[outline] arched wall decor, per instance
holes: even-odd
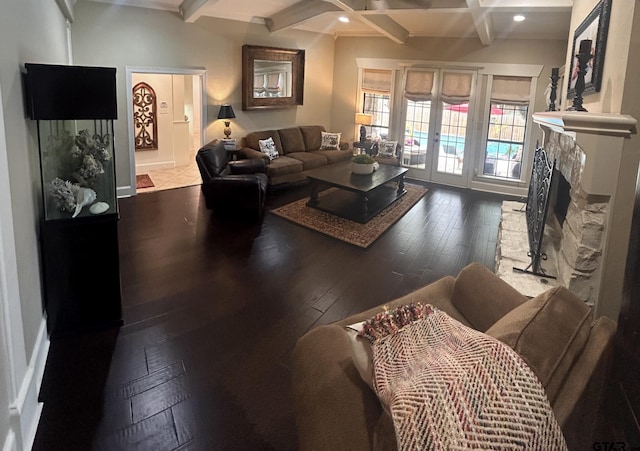
[[[133,117],[135,130],[134,141],[136,151],[141,150],[158,150],[157,125],[157,109],[156,94],[152,87],[144,82],[140,82],[133,87]]]

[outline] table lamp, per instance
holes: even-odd
[[[223,131],[226,139],[229,139],[231,132],[229,119],[235,118],[236,117],[232,108],[231,104],[222,104],[220,108],[217,118],[219,119],[223,119],[225,127]]]
[[[372,124],[372,114],[356,113],[355,120],[356,124],[360,124],[360,137],[359,142],[362,147],[366,140],[366,130],[365,126]]]

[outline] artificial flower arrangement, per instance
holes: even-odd
[[[375,159],[369,155],[362,153],[364,154],[359,154],[352,157],[352,162],[358,164],[373,164],[375,161]]]
[[[103,135],[95,134],[91,135],[89,130],[82,130],[74,137],[67,131],[62,132],[59,136],[49,136],[48,157],[56,160],[58,165],[51,165],[60,169],[60,174],[51,180],[46,188],[49,195],[53,200],[58,210],[73,213],[73,217],[77,216],[83,206],[88,205],[96,199],[96,194],[92,188],[95,184],[95,179],[104,173],[104,164],[112,158],[109,149],[111,142],[111,137],[108,133]],[[76,180],[74,184],[70,179]]]
[[[359,154],[352,157],[351,162],[351,167],[352,173],[357,174],[363,174],[365,175],[370,174],[377,170],[379,166],[374,158],[367,154]]]

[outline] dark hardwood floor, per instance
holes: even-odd
[[[493,269],[502,196],[436,186],[368,249],[361,249],[291,223],[267,212],[261,224],[218,219],[206,208],[198,186],[150,193],[120,200],[119,236],[124,327],[52,341],[41,391],[44,407],[33,450],[296,450],[296,434],[290,396],[290,356],[297,339],[313,327],[331,322],[397,297],[448,274],[455,274],[468,263],[476,260]],[[307,195],[308,186],[269,194],[268,209]],[[96,266],[96,286],[99,290],[100,271]]]

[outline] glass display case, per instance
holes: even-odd
[[[113,121],[104,119],[94,120],[58,120],[38,121],[38,132],[43,192],[44,220],[75,218],[113,213],[117,213],[113,137]]]
[[[23,74],[27,115],[37,122],[43,212],[40,222],[40,247],[45,307],[49,334],[53,338],[81,333],[122,324],[118,237],[118,214],[115,176],[114,121],[117,117],[116,96],[116,70],[112,68],[35,64],[27,63]]]

